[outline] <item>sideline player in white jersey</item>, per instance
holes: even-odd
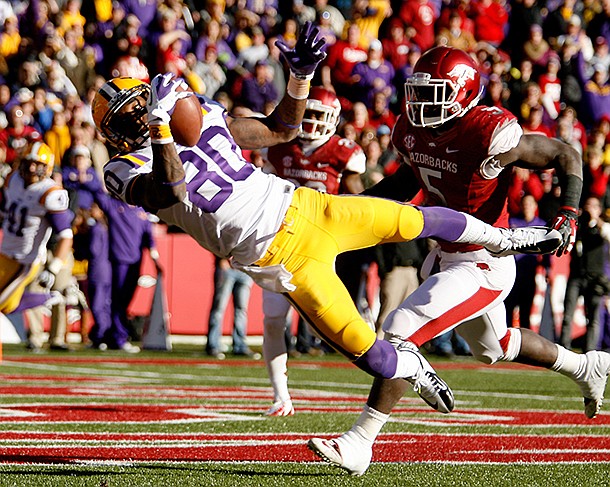
[[[429,405],[447,412],[453,408],[453,394],[417,349],[406,343],[394,343],[377,339],[376,334],[361,317],[349,294],[334,271],[334,261],[337,253],[387,242],[404,241],[420,237],[434,237],[453,242],[474,242],[500,254],[527,251],[553,251],[561,242],[560,233],[543,227],[497,229],[465,214],[444,208],[419,208],[380,198],[329,195],[304,187],[296,188],[288,181],[264,172],[244,160],[240,148],[256,149],[289,140],[295,136],[302,120],[309,88],[309,80],[323,56],[324,41],[317,39],[318,29],[307,23],[301,33],[294,50],[279,44],[291,71],[286,94],[274,111],[266,118],[232,118],[220,105],[200,96],[203,123],[199,142],[189,147],[175,143],[170,128],[171,116],[178,100],[190,95],[181,89],[185,83],[169,74],[156,76],[150,86],[132,78],[115,78],[101,87],[93,102],[93,114],[98,128],[121,152],[104,167],[105,184],[113,196],[155,212],[164,221],[182,228],[203,247],[222,258],[233,258],[236,267],[250,274],[261,287],[284,294],[323,339],[364,371],[376,377],[406,379]]]
[[[58,273],[71,250],[73,236],[71,227],[72,213],[68,208],[68,193],[50,178],[55,160],[52,151],[45,143],[37,141],[28,146],[20,162],[18,171],[13,171],[8,177],[0,195],[0,208],[3,218],[2,228],[3,234],[0,250],[0,312],[5,314],[42,305],[59,298],[48,293],[25,293],[26,287],[38,277],[39,282],[43,288],[50,289],[54,281],[54,276]],[[41,273],[41,268],[47,260],[47,244],[53,230],[57,233],[58,242],[52,258]]]
[[[302,123],[296,138],[289,142],[270,147],[267,152],[267,158],[275,174],[291,182],[297,187],[304,186],[329,194],[360,194],[364,189],[360,175],[366,170],[366,157],[361,147],[353,141],[337,136],[335,132],[340,120],[341,104],[335,94],[321,87],[312,87],[309,94]],[[288,388],[287,362],[288,356],[284,333],[292,312],[289,301],[282,295],[263,289],[264,334],[263,353],[274,395],[274,402],[265,415],[272,416],[285,416],[294,414],[294,409]]]
[[[563,234],[563,243],[556,254],[568,253],[575,238],[577,212],[582,186],[582,163],[579,154],[565,143],[538,135],[525,135],[513,115],[504,108],[477,106],[482,88],[478,66],[469,55],[460,50],[447,47],[437,47],[425,53],[414,66],[413,76],[406,82],[406,113],[397,120],[392,136],[393,144],[405,159],[406,165],[374,187],[371,194],[403,200],[411,196],[406,191],[415,175],[428,204],[440,204],[472,215],[494,226],[507,226],[507,196],[511,175],[511,165],[533,169],[555,168],[562,184],[561,207],[552,225]],[[610,366],[610,354],[599,351],[578,354],[553,343],[530,330],[507,327],[504,300],[515,282],[515,263],[513,257],[493,258],[479,246],[440,242],[440,272],[429,277],[383,323],[386,339],[410,342],[418,347],[455,327],[468,343],[475,358],[489,365],[501,360],[543,367],[563,374],[576,382],[584,398],[585,415],[591,419],[597,415],[601,407]],[[371,462],[373,441],[389,418],[390,411],[406,391],[403,382],[376,379],[362,413],[350,430],[336,439],[328,440],[313,437],[308,446],[326,461],[355,475],[363,474]]]

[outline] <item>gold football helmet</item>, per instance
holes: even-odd
[[[139,80],[127,77],[118,77],[105,83],[96,94],[92,104],[92,110],[93,118],[97,128],[108,140],[114,146],[122,152],[128,152],[137,149],[142,146],[149,136],[149,131],[145,119],[147,112],[145,102],[150,93],[150,86]],[[124,112],[120,110],[131,102],[136,102],[131,110]]]
[[[43,142],[37,141],[30,144],[26,149],[22,158],[20,166],[21,175],[25,179],[29,178],[30,175],[34,175],[41,179],[51,176],[53,171],[55,161],[53,152],[49,146]],[[37,167],[34,173],[30,171],[31,162],[37,162]]]

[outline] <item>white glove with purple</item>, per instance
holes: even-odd
[[[184,80],[177,78],[171,73],[157,75],[152,81],[151,86],[151,91],[147,101],[148,121],[148,125],[169,125],[173,111],[178,100],[188,97],[192,94],[189,90],[188,85]]]
[[[318,65],[326,56],[325,48],[326,42],[324,37],[318,37],[320,30],[308,21],[303,27],[296,44],[292,50],[283,40],[278,40],[274,43],[280,50],[293,75],[299,79],[311,79]]]

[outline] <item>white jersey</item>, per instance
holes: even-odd
[[[187,147],[176,144],[178,154],[183,163],[186,176],[187,196],[183,201],[165,209],[158,210],[157,215],[166,223],[178,226],[191,236],[203,247],[220,257],[233,257],[238,264],[249,265],[262,257],[279,229],[292,199],[294,185],[273,175],[264,173],[244,159],[226,124],[224,107],[204,97],[198,96],[203,109],[203,124],[201,137],[195,146]],[[152,172],[152,147],[148,145],[131,154],[118,156],[110,160],[104,168],[104,180],[109,192],[126,202],[125,193],[131,181],[140,174]]]
[[[26,187],[19,173],[15,171],[10,175],[4,188],[4,220],[2,225],[3,235],[0,251],[1,253],[14,259],[23,264],[28,265],[36,261],[45,262],[46,258],[46,246],[52,232],[51,222],[45,216],[50,213],[67,212],[69,200],[67,192],[49,177]]]

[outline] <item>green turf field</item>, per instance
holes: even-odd
[[[558,374],[511,364],[487,368],[468,358],[451,361],[431,359],[438,372],[454,389],[457,410],[446,416],[430,410],[413,392],[406,395],[382,433],[374,451],[374,463],[363,477],[355,478],[317,460],[304,444],[310,436],[334,436],[348,428],[359,413],[368,392],[370,378],[338,356],[300,359],[289,363],[291,389],[297,414],[287,418],[266,418],[262,414],[272,402],[263,361],[228,360],[210,362],[198,349],[183,345],[171,352],[145,352],[132,357],[117,352],[81,351],[66,353],[27,354],[22,347],[6,346],[0,370],[2,394],[0,401],[0,486],[284,486],[288,485],[319,486],[576,486],[610,485],[610,414],[604,411],[596,420],[586,420],[576,385]]]

